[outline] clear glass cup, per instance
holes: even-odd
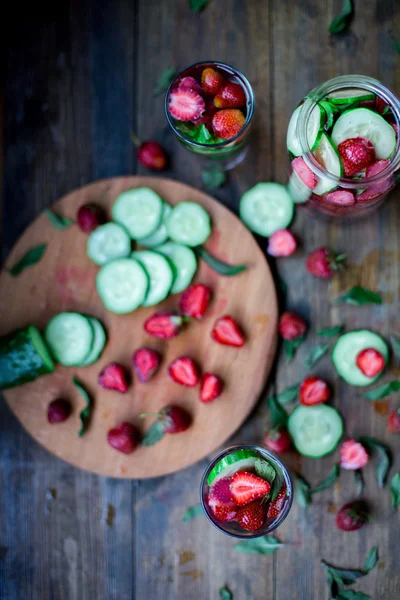
[[[171,83],[166,93],[164,106],[166,118],[180,144],[192,152],[206,159],[219,162],[222,167],[226,169],[232,168],[241,162],[246,154],[255,106],[255,99],[253,90],[247,78],[239,71],[233,67],[224,63],[216,61],[205,61],[193,64],[179,73]],[[209,67],[217,69],[227,81],[240,84],[246,94],[246,106],[241,110],[245,111],[245,122],[239,133],[230,139],[215,143],[201,143],[194,141],[192,137],[185,132],[185,122],[178,121],[169,113],[168,102],[169,96],[172,91],[176,90],[184,77],[192,77],[200,82],[202,70]],[[208,100],[205,94],[207,116],[207,104],[212,101],[212,96]],[[211,118],[208,124],[210,129]],[[192,126],[192,122],[187,122]]]
[[[317,177],[318,182],[323,181],[328,192],[317,194],[307,187],[292,169],[290,174],[289,189],[294,200],[303,205],[306,211],[313,216],[326,215],[345,218],[358,217],[370,214],[378,208],[398,182],[400,177],[400,147],[398,134],[400,122],[400,101],[391,91],[377,80],[361,75],[345,75],[330,80],[317,87],[309,93],[302,103],[297,122],[296,134],[301,150],[301,155],[306,164]],[[397,134],[395,148],[382,171],[370,177],[366,177],[366,172],[361,172],[354,177],[339,177],[329,172],[317,159],[311,151],[308,141],[307,129],[311,123],[310,116],[320,102],[324,102],[330,94],[339,93],[357,94],[365,90],[366,95],[375,94],[375,101],[361,101],[348,108],[365,107],[377,112],[377,99],[390,107],[390,113],[384,117]],[[332,195],[331,192],[341,191],[349,193]],[[289,153],[291,163],[295,157]]]
[[[294,494],[294,489],[291,477],[287,469],[278,457],[263,447],[255,445],[235,445],[226,449],[215,457],[208,466],[204,472],[200,486],[200,498],[203,509],[210,522],[218,529],[224,533],[233,537],[244,539],[254,538],[266,535],[276,529],[286,518],[291,508]],[[284,503],[279,514],[275,519],[267,518],[264,523],[263,527],[256,531],[249,531],[242,528],[234,521],[226,522],[218,520],[213,513],[208,503],[208,496],[209,492],[208,477],[215,465],[223,458],[239,450],[248,450],[257,452],[261,458],[266,460],[281,474],[283,481],[286,485],[286,495]]]

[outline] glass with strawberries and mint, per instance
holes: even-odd
[[[347,75],[330,80],[311,91],[293,112],[287,131],[287,147],[291,163],[291,171],[288,189],[294,201],[303,204],[310,214],[324,214],[332,216],[351,217],[363,216],[375,210],[398,182],[400,175],[400,147],[399,143],[400,101],[392,92],[376,80],[360,75]]]
[[[232,67],[223,63],[210,61],[195,64],[182,71],[173,81],[166,92],[165,109],[167,120],[182,145],[193,152],[209,159],[225,160],[224,167],[231,168],[240,162],[245,155],[255,104],[253,91],[250,84],[243,74]]]
[[[200,493],[202,506],[209,520],[224,533],[239,538],[249,538],[263,536],[275,529],[283,522],[290,510],[293,497],[293,488],[291,479],[287,469],[275,455],[262,447],[251,445],[237,445],[227,449],[216,457],[206,469],[201,484]]]

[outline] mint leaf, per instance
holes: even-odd
[[[87,430],[89,425],[92,413],[93,405],[92,399],[88,392],[83,385],[75,375],[73,378],[73,382],[86,404],[86,407],[81,411],[79,415],[81,422],[81,428],[78,433],[81,438]]]
[[[300,384],[295,384],[295,385],[287,388],[281,392],[276,396],[276,400],[281,404],[291,403],[295,401],[296,401],[298,395],[299,389]]]
[[[357,579],[362,577],[366,575],[365,571],[354,569],[349,569],[337,568],[323,560],[320,560],[324,568],[331,576],[333,580],[338,586],[340,588],[344,587],[344,585],[350,585],[354,583]]]
[[[281,489],[284,482],[283,474],[279,471],[275,471],[275,477],[272,483],[270,493],[270,502],[274,501],[278,495]]]
[[[163,71],[158,80],[153,90],[153,96],[157,96],[167,90],[169,86],[174,79],[175,78],[176,70],[174,67],[169,67]]]
[[[336,337],[340,335],[344,330],[344,325],[342,324],[343,325],[331,326],[333,327],[324,328],[317,330],[317,335],[323,337]]]
[[[22,258],[9,269],[9,273],[13,276],[17,276],[26,269],[35,264],[39,262],[43,256],[47,248],[47,244],[42,244],[32,248],[28,251],[25,254]]]
[[[395,509],[400,503],[400,472],[397,472],[392,478],[390,484],[390,492],[392,501],[392,505]]]
[[[298,503],[301,507],[306,508],[312,501],[311,490],[310,486],[306,480],[301,476],[295,473],[294,477],[295,481],[295,485],[296,499]]]
[[[161,440],[164,434],[164,426],[160,421],[156,421],[145,434],[141,441],[141,445],[146,446],[151,446]]]
[[[383,444],[374,438],[363,436],[359,438],[360,443],[366,447],[369,451],[377,454],[379,461],[376,467],[376,477],[379,487],[383,488],[386,482],[387,477],[391,464],[391,457],[389,449]]]
[[[194,12],[199,12],[203,10],[207,5],[209,1],[210,0],[189,0],[189,2],[190,10]]]
[[[271,396],[267,401],[268,406],[270,411],[270,418],[271,424],[273,428],[286,427],[288,419],[288,415],[284,408],[279,404],[274,396]]]
[[[267,555],[273,553],[283,544],[273,536],[266,536],[262,537],[254,538],[246,540],[240,542],[233,547],[239,552],[248,553],[262,555]]]
[[[324,490],[332,486],[339,477],[340,473],[340,468],[338,464],[335,464],[324,479],[311,490],[311,494],[314,494]]]
[[[400,381],[394,380],[383,385],[368,391],[368,392],[364,393],[364,397],[369,400],[374,401],[384,398],[388,396],[392,393],[400,390]]]
[[[339,600],[370,600],[371,596],[360,591],[355,591],[350,589],[348,590],[342,590],[337,594],[336,599]]]
[[[395,335],[391,335],[390,338],[391,343],[394,355],[398,363],[400,364],[400,337],[399,337]]]
[[[277,284],[283,294],[286,295],[288,287],[286,282],[285,281],[282,277],[278,277]]]
[[[183,516],[183,522],[187,522],[203,514],[203,509],[201,504],[200,503],[191,507],[186,510]]]
[[[369,552],[366,558],[364,565],[364,569],[367,573],[371,571],[376,565],[379,559],[377,546],[374,546]]]
[[[361,469],[358,469],[354,471],[354,476],[356,487],[358,497],[359,496],[360,496],[364,493],[365,483],[363,475]]]
[[[293,359],[298,349],[305,339],[305,336],[299,336],[299,337],[293,340],[284,340],[283,343],[284,352],[286,356],[289,360]]]
[[[248,268],[246,265],[231,265],[220,260],[211,254],[204,248],[202,246],[198,246],[194,248],[195,253],[215,271],[219,274],[225,276],[234,276],[242,272]]]
[[[223,587],[221,587],[219,591],[219,595],[221,600],[233,600],[233,595],[231,591],[225,586]]]
[[[329,32],[334,35],[340,33],[344,32],[349,26],[353,17],[353,13],[354,13],[352,0],[344,0],[340,14],[332,21],[329,28]]]
[[[334,300],[334,303],[341,303],[341,302],[359,306],[369,304],[371,303],[376,304],[382,304],[382,300],[381,296],[377,293],[365,288],[359,286],[355,286],[343,295]]]
[[[210,167],[203,170],[201,175],[202,177],[202,181],[205,187],[211,190],[219,188],[225,184],[227,178],[224,170],[216,166],[211,168]]]
[[[258,476],[266,480],[272,485],[275,478],[276,474],[275,468],[266,460],[261,459],[257,458],[255,461],[255,471]]]
[[[205,144],[209,145],[218,143],[224,141],[217,137],[209,131],[204,123],[197,125],[187,123],[177,122],[175,126],[182,134],[197,143]]]
[[[311,349],[307,355],[304,362],[307,369],[311,369],[326,355],[330,347],[330,343],[326,344],[320,344]]]
[[[45,213],[48,219],[55,229],[62,230],[69,227],[73,222],[73,220],[67,217],[62,216],[49,209],[45,208]]]

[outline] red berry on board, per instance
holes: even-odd
[[[204,403],[208,403],[220,396],[223,390],[223,383],[221,379],[217,376],[211,373],[204,373],[201,379],[200,400]]]
[[[338,151],[341,158],[345,176],[349,177],[363,170],[373,163],[376,159],[376,155],[374,147],[369,139],[362,137],[344,139],[338,146]]]
[[[268,254],[275,257],[283,257],[292,255],[296,251],[297,247],[297,242],[295,237],[289,230],[285,229],[281,229],[276,231],[269,237],[267,251]]]
[[[244,114],[238,109],[224,109],[217,112],[212,119],[212,125],[215,135],[224,140],[229,140],[238,134],[242,129],[246,120]]]
[[[203,98],[198,93],[191,89],[187,88],[179,88],[170,93],[168,100],[168,106],[170,114],[176,119],[180,121],[189,121],[198,119],[205,109],[205,103]]]
[[[133,366],[140,381],[144,383],[149,381],[154,375],[157,371],[159,367],[160,363],[160,357],[159,353],[154,350],[147,348],[138,348],[133,355],[132,360]]]
[[[281,427],[279,428],[274,428],[270,430],[265,434],[264,441],[264,445],[270,450],[275,453],[280,454],[287,452],[291,447],[291,438],[289,433],[286,428]]]
[[[106,221],[106,216],[103,208],[95,204],[90,203],[84,205],[79,208],[77,215],[77,222],[79,227],[83,232],[88,233],[92,231],[100,225],[104,224]]]
[[[256,501],[241,507],[237,510],[236,519],[239,526],[249,531],[256,531],[260,529],[263,525],[265,521],[266,515],[266,509],[264,505],[260,501]]]
[[[137,157],[140,164],[145,167],[151,170],[159,171],[165,169],[167,165],[167,156],[164,150],[161,145],[157,142],[153,141],[146,141],[141,144],[138,150]]]
[[[305,321],[299,316],[292,312],[286,311],[281,315],[279,323],[279,331],[283,339],[290,341],[302,336],[306,333],[307,325]]]
[[[209,94],[214,95],[218,92],[221,87],[225,82],[224,77],[217,71],[210,67],[204,69],[201,76],[201,85],[204,91]]]
[[[48,407],[47,415],[49,423],[53,424],[62,422],[66,420],[70,416],[72,409],[71,403],[64,399],[56,399],[51,402]]]
[[[240,84],[232,83],[228,83],[221,88],[217,94],[214,99],[214,104],[218,109],[233,108],[239,108],[245,106],[246,102],[246,97],[245,92],[243,88]]]
[[[127,454],[131,454],[139,444],[140,436],[138,429],[132,424],[127,422],[122,422],[114,428],[108,431],[107,440],[110,446],[122,453]]]
[[[182,317],[172,313],[156,313],[147,319],[144,325],[145,331],[151,336],[163,339],[169,339],[177,336],[180,332],[182,327],[183,321]]]
[[[194,387],[198,384],[200,375],[197,367],[195,363],[191,358],[184,356],[176,359],[170,364],[169,369],[169,374],[171,378],[174,381],[179,384],[188,387]]]
[[[364,502],[356,501],[342,506],[338,512],[336,518],[336,524],[337,528],[343,531],[352,531],[360,529],[368,520],[368,508]]]
[[[194,284],[185,290],[181,296],[179,304],[180,310],[183,315],[197,319],[201,319],[208,307],[211,296],[211,289],[207,286],[203,284]]]
[[[396,434],[400,433],[400,409],[395,409],[389,414],[387,422],[387,430],[389,433]]]
[[[274,518],[274,519],[278,517],[282,509],[285,502],[287,489],[284,482],[276,498],[269,504],[268,508],[267,517],[270,518]]]
[[[351,439],[344,442],[341,447],[340,452],[340,466],[347,470],[356,470],[364,467],[368,462],[369,458],[367,452],[361,443]]]
[[[360,352],[357,356],[356,361],[357,366],[361,371],[365,375],[372,378],[375,377],[383,371],[386,363],[385,359],[382,354],[373,348],[366,348]]]
[[[214,340],[220,344],[229,346],[240,347],[244,345],[245,341],[244,336],[235,320],[231,316],[227,315],[220,318],[215,323],[211,335]]]
[[[174,434],[182,432],[187,430],[191,424],[192,420],[190,414],[186,410],[179,406],[175,405],[167,405],[161,409],[161,410],[158,414],[159,419],[162,424],[164,428],[164,433]]]
[[[98,377],[98,381],[99,385],[105,389],[117,391],[124,393],[128,392],[129,382],[127,373],[124,367],[120,364],[115,362],[108,365],[101,371]]]
[[[251,473],[244,471],[239,471],[233,475],[230,485],[231,498],[236,505],[241,506],[247,504],[259,498],[263,497],[270,492],[271,487],[268,481]]]
[[[324,247],[315,250],[308,254],[306,261],[306,268],[309,273],[318,278],[331,278],[335,270],[340,270],[343,266],[343,261],[346,259],[344,254],[340,255]]]
[[[303,380],[301,384],[299,389],[299,393],[300,403],[304,405],[309,406],[325,402],[330,398],[331,394],[330,389],[328,385],[325,381],[321,379],[316,377],[310,376]]]

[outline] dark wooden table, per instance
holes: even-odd
[[[221,59],[244,71],[253,85],[257,100],[256,134],[248,159],[231,174],[229,184],[214,195],[236,211],[241,193],[260,180],[286,181],[287,171],[285,140],[288,118],[300,98],[315,85],[337,74],[360,73],[375,76],[400,94],[400,59],[389,32],[400,35],[400,14],[397,0],[356,1],[356,17],[349,33],[335,37],[328,36],[328,24],[341,7],[341,1],[239,0],[211,0],[203,14],[193,14],[188,8],[188,0],[92,0],[85,2],[73,0],[42,7],[35,3],[24,10],[18,4],[7,24],[3,21],[8,47],[1,118],[4,122],[3,258],[18,236],[41,209],[74,188],[103,177],[143,172],[136,162],[130,138],[131,128],[143,139],[156,137],[172,152],[172,166],[168,176],[201,187],[200,167],[196,158],[180,147],[166,127],[162,97],[151,96],[156,79],[170,65],[182,67],[201,59]],[[169,477],[137,482],[108,479],[74,469],[46,452],[29,438],[2,402],[0,426],[0,598],[9,600],[124,599],[217,599],[220,586],[228,584],[237,600],[321,600],[329,597],[320,562],[321,557],[340,566],[361,567],[368,549],[377,543],[380,553],[380,565],[356,586],[378,600],[400,598],[399,517],[391,508],[388,490],[378,491],[372,466],[366,470],[366,495],[373,509],[374,522],[355,534],[335,530],[334,514],[338,506],[355,496],[352,473],[343,473],[338,484],[317,496],[307,512],[296,504],[278,534],[286,546],[271,556],[245,555],[234,550],[234,540],[217,532],[202,516],[184,525],[181,518],[186,508],[198,502],[198,485],[207,460]],[[360,223],[316,223],[298,211],[293,229],[302,241],[302,250],[293,258],[280,260],[276,269],[289,285],[288,306],[302,313],[313,325],[312,333],[292,364],[279,356],[268,391],[281,390],[303,377],[305,352],[316,343],[315,328],[344,321],[351,328],[370,326],[386,335],[393,331],[400,334],[399,313],[400,248],[400,195],[397,191],[379,212]],[[374,407],[336,377],[327,358],[314,371],[326,376],[335,388],[334,403],[344,415],[349,435],[372,435],[389,444],[396,456],[392,473],[399,469],[399,438],[385,433],[386,412],[400,402],[398,394]],[[344,274],[327,283],[304,274],[304,252],[324,244],[347,251],[350,266]],[[383,292],[385,305],[360,308],[331,304],[338,292],[356,283]],[[266,392],[256,411],[231,441],[260,441],[267,419]],[[315,462],[292,455],[286,461],[314,484],[322,478],[337,459],[335,455]],[[400,376],[393,370],[386,377]]]

